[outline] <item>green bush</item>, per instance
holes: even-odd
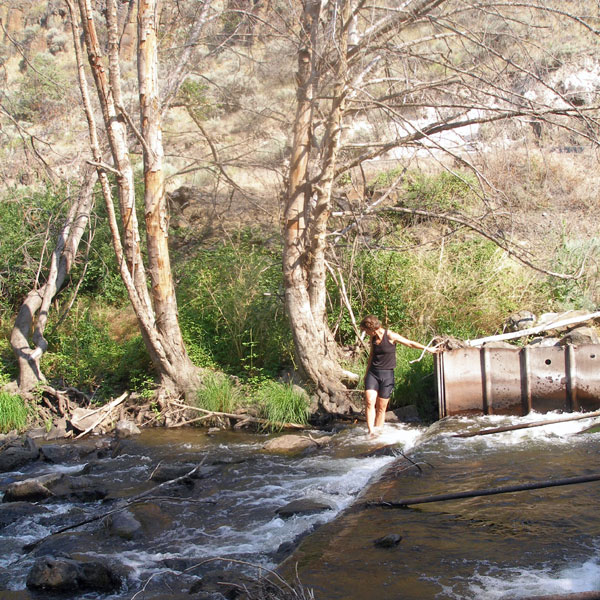
[[[41,369],[59,385],[76,387],[90,393],[95,393],[96,398],[105,399],[119,394],[125,389],[137,390],[136,382],[144,382],[153,370],[150,360],[140,334],[136,331],[116,334],[110,330],[118,324],[112,321],[121,318],[115,310],[102,311],[96,306],[82,300],[77,302],[69,313],[60,330],[48,333],[49,348],[42,358]]]
[[[177,290],[181,326],[190,354],[197,363],[203,366],[219,365],[223,370],[248,378],[275,373],[283,366],[291,363],[292,341],[280,294],[281,284],[281,254],[266,248],[248,232],[211,250],[203,250],[195,257],[178,266],[176,271],[179,282]]]
[[[418,171],[410,174],[403,186],[402,199],[404,204],[411,208],[443,212],[457,210],[470,204],[476,197],[476,191],[479,187],[477,179],[472,172],[451,172],[445,171],[432,175]]]
[[[3,309],[11,312],[17,309],[25,296],[35,284],[40,264],[44,264],[53,248],[46,245],[46,231],[55,232],[64,216],[64,202],[61,191],[49,187],[41,192],[35,192],[30,195],[14,194],[9,198],[4,197],[0,203],[0,258],[0,296]]]
[[[28,409],[23,399],[17,395],[10,394],[4,391],[0,391],[0,433],[7,433],[13,430],[21,431],[26,428],[28,415]]]
[[[273,380],[267,380],[258,386],[255,395],[261,416],[271,422],[270,429],[277,430],[281,428],[281,424],[287,423],[306,424],[308,420],[309,412],[309,403],[305,394],[297,390],[290,384],[279,383]]]

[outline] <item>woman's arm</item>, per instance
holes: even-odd
[[[431,353],[436,353],[438,350],[434,347],[427,347],[423,345],[418,342],[410,340],[388,329],[388,338],[392,343],[397,344],[401,344],[413,348],[427,351]]]

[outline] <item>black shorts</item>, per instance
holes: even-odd
[[[395,383],[394,370],[390,369],[370,369],[367,373],[365,380],[365,390],[374,390],[378,391],[378,397],[385,399],[389,399],[392,393]]]

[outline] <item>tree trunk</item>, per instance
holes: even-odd
[[[161,114],[158,80],[157,28],[158,24],[158,3],[154,0],[140,0],[138,16],[138,72],[142,138],[146,141],[143,145],[144,169],[144,199],[148,254],[148,268],[151,280],[153,306],[156,317],[156,328],[160,332],[168,362],[167,368],[160,370],[164,385],[188,389],[196,382],[197,372],[186,352],[179,324],[175,292],[170,264],[168,241],[168,219],[162,163],[163,156]]]
[[[40,367],[40,360],[47,347],[44,332],[47,322],[50,305],[70,271],[82,237],[89,220],[89,216],[93,205],[93,190],[96,180],[96,173],[92,170],[87,170],[77,200],[73,202],[53,253],[46,283],[40,287],[29,292],[18,313],[11,334],[10,342],[19,364],[18,386],[22,393],[29,393],[40,383],[46,381]],[[29,341],[32,331],[35,348],[31,347]],[[34,328],[35,316],[39,313],[38,318]]]
[[[321,5],[320,1],[307,0],[304,5],[302,31],[304,38],[298,57],[297,88],[297,106],[286,204],[283,266],[286,308],[292,329],[299,366],[304,376],[315,385],[323,408],[335,412],[344,412],[347,408],[346,390],[342,382],[344,372],[339,363],[339,351],[328,326],[326,310],[326,276],[325,245],[326,225],[330,210],[331,185],[339,139],[339,125],[341,118],[341,107],[335,109],[327,124],[331,134],[327,138],[323,162],[325,177],[313,188],[309,170],[313,134],[312,127],[315,90],[318,78],[315,57]]]
[[[161,107],[158,99],[156,31],[158,15],[157,1],[138,0],[138,80],[142,128],[139,132],[121,102],[121,81],[116,0],[108,0],[106,10],[108,37],[108,78],[98,42],[94,17],[89,0],[78,0],[88,59],[93,74],[114,166],[114,170],[103,162],[95,120],[87,92],[87,84],[80,65],[80,85],[90,132],[90,143],[102,185],[115,251],[124,283],[140,326],[141,333],[164,390],[176,394],[192,392],[200,383],[200,372],[190,360],[184,346],[179,325],[168,248],[168,228],[162,167]],[[133,132],[142,146],[144,156],[145,216],[151,285],[149,287],[141,251],[139,227],[136,214],[133,169],[129,158],[128,131]],[[106,174],[107,170],[115,172],[119,199],[121,235],[113,205],[112,193]],[[79,36],[74,29],[74,42],[77,50]],[[66,0],[71,11],[71,0]]]

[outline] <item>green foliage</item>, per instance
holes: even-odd
[[[186,79],[179,90],[177,96],[177,102],[185,106],[196,121],[202,121],[207,119],[214,115],[214,108],[207,94],[208,86],[205,84],[193,79]]]
[[[220,365],[224,370],[246,377],[253,377],[262,372],[273,373],[291,361],[291,336],[283,310],[283,304],[279,292],[281,285],[281,255],[277,252],[271,251],[249,233],[245,233],[227,243],[210,250],[204,250],[177,269],[180,322],[190,354],[197,363],[203,366]]]
[[[568,274],[574,274],[578,272],[583,264],[588,264],[587,268],[579,278],[565,279],[550,277],[545,280],[543,288],[555,305],[557,310],[594,310],[600,299],[600,284],[597,266],[600,256],[600,238],[594,237],[587,241],[564,239],[556,254],[553,270]]]
[[[426,210],[449,211],[463,208],[473,200],[478,185],[475,175],[469,172],[451,172],[445,171],[432,175],[418,171],[410,174],[403,186],[404,190],[402,197],[403,202],[407,207]]]
[[[235,385],[231,379],[218,373],[214,373],[207,376],[204,380],[202,388],[198,390],[196,403],[198,407],[212,411],[231,413],[242,404],[242,394],[239,387]]]
[[[28,410],[23,399],[17,395],[10,394],[4,391],[0,391],[0,433],[7,433],[13,430],[21,431],[27,426]]]
[[[401,167],[397,168],[380,172],[369,182],[368,189],[373,190],[384,188],[386,188],[393,184],[397,179],[403,172],[405,170]]]
[[[97,398],[102,399],[116,395],[125,389],[147,388],[144,383],[152,371],[152,367],[140,334],[136,331],[133,335],[121,332],[116,336],[110,329],[118,325],[119,313],[110,311],[105,314],[93,305],[86,305],[82,300],[74,306],[60,330],[48,333],[49,348],[42,358],[42,370],[48,374],[55,373],[61,386],[73,386],[95,393]]]
[[[49,187],[41,192],[36,192],[30,195],[14,194],[0,202],[0,255],[0,296],[3,309],[11,312],[17,309],[24,297],[31,289],[35,283],[40,263],[45,261],[52,249],[46,246],[46,230],[55,231],[64,215],[64,204],[61,191]]]
[[[448,243],[443,250],[428,251],[424,250],[405,253],[387,251],[359,253],[354,259],[355,266],[348,287],[354,312],[359,317],[369,313],[376,314],[388,326],[408,337],[425,342],[435,335],[445,335],[465,339],[489,333],[499,327],[510,313],[525,306],[533,310],[545,304],[546,298],[537,281],[493,243],[477,238],[466,238]],[[343,320],[340,330],[343,343],[352,343],[355,331]],[[335,305],[341,304],[332,285],[329,291]]]
[[[397,366],[395,370],[396,385],[390,403],[391,409],[412,404],[417,406],[421,418],[426,421],[432,421],[438,419],[438,411],[434,401],[435,395],[435,385],[433,371],[433,356],[428,352],[417,362],[410,363],[419,358],[421,351],[398,345],[397,352]]]
[[[26,120],[52,118],[66,109],[68,100],[65,90],[70,90],[71,86],[66,74],[59,66],[55,58],[47,53],[41,53],[34,56],[26,67],[25,73],[19,91],[17,105],[17,113],[19,118]]]
[[[255,395],[261,416],[270,422],[269,430],[280,430],[282,424],[287,423],[305,424],[308,422],[309,410],[309,403],[307,397],[301,392],[297,390],[290,384],[285,384],[272,380],[265,380],[257,389]]]

